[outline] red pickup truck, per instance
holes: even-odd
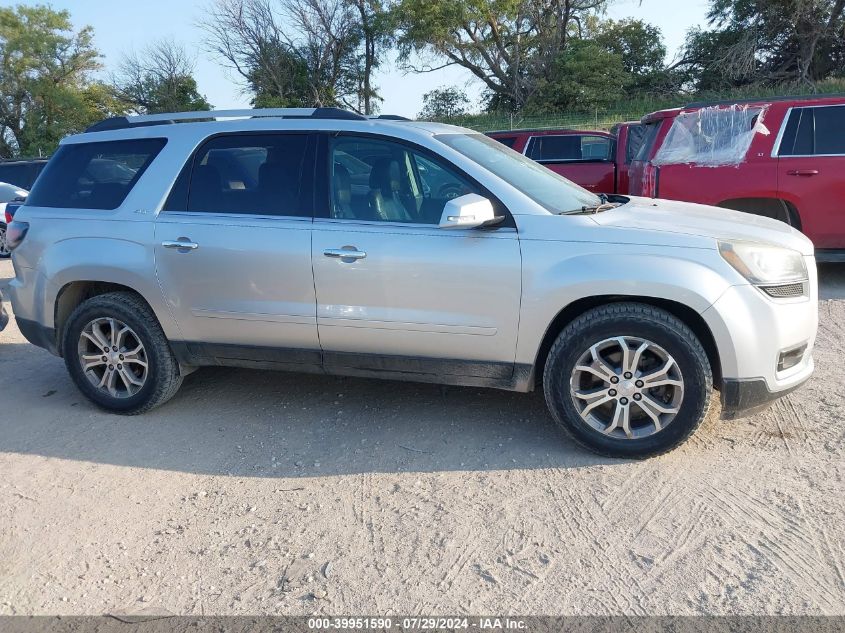
[[[845,96],[801,96],[731,102],[695,103],[679,108],[654,112],[642,118],[646,136],[630,168],[630,194],[702,203],[729,208],[780,219],[803,231],[815,244],[818,261],[845,261]]]
[[[609,132],[560,129],[491,131],[486,134],[587,189],[596,193],[617,193],[624,194],[628,192],[628,166],[636,154],[643,137],[644,126],[639,122],[620,123]]]

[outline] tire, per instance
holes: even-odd
[[[6,233],[7,227],[5,223],[0,222],[0,259],[5,259],[10,257],[11,253],[6,245]]]
[[[630,303],[613,303],[590,310],[565,327],[550,350],[543,373],[543,385],[547,405],[558,426],[578,444],[602,456],[641,459],[665,453],[677,447],[696,431],[708,413],[713,387],[712,371],[706,352],[693,332],[676,317],[665,311],[646,304]],[[627,367],[634,368],[631,379],[622,371],[624,348],[629,350]]]
[[[175,395],[182,383],[179,367],[167,340],[153,312],[143,299],[131,292],[113,292],[88,299],[79,305],[70,316],[63,333],[62,350],[66,366],[71,377],[82,393],[96,405],[111,412],[127,415],[141,414],[163,404]],[[94,357],[90,364],[97,364],[86,372],[83,368],[82,360],[83,352],[87,359],[106,352],[94,347],[103,341],[116,342],[111,336],[115,333],[120,347],[108,352],[106,364]],[[101,388],[94,384],[105,372],[107,367],[113,367],[114,379]],[[94,323],[100,324],[94,337]],[[143,383],[137,386],[132,380]],[[111,327],[107,323],[119,324]]]

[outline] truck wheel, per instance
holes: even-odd
[[[104,409],[121,414],[132,415],[143,413],[168,401],[180,388],[182,377],[167,340],[152,310],[139,296],[129,292],[115,292],[94,297],[85,301],[76,308],[67,321],[62,341],[62,350],[66,366],[76,385],[88,399]]]
[[[706,416],[712,392],[712,374],[707,355],[694,333],[675,316],[652,306],[635,303],[615,303],[590,310],[565,327],[550,350],[543,376],[546,402],[557,424],[579,444],[600,455],[640,459],[668,452],[684,442],[698,427]]]

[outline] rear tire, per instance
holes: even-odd
[[[79,305],[70,316],[63,333],[62,350],[68,372],[81,392],[96,405],[108,411],[126,415],[138,415],[163,404],[175,395],[183,381],[179,368],[166,337],[150,307],[136,294],[129,292],[113,292],[88,299]]]
[[[676,317],[665,311],[646,304],[630,303],[614,303],[590,310],[565,327],[550,350],[543,374],[544,393],[549,410],[560,428],[581,446],[603,456],[641,459],[668,452],[684,442],[700,425],[706,417],[712,394],[712,373],[706,352],[693,332]]]

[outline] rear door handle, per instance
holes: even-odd
[[[199,248],[199,245],[184,238],[183,239],[172,241],[163,241],[161,245],[165,248],[185,250],[195,250]]]
[[[365,258],[367,256],[366,252],[352,249],[343,248],[341,249],[328,249],[324,250],[324,255],[333,258],[339,258],[343,260],[356,260]]]
[[[798,176],[807,176],[805,177],[811,176],[818,175],[819,171],[815,169],[804,169],[802,170],[791,170],[787,171],[787,175]]]

